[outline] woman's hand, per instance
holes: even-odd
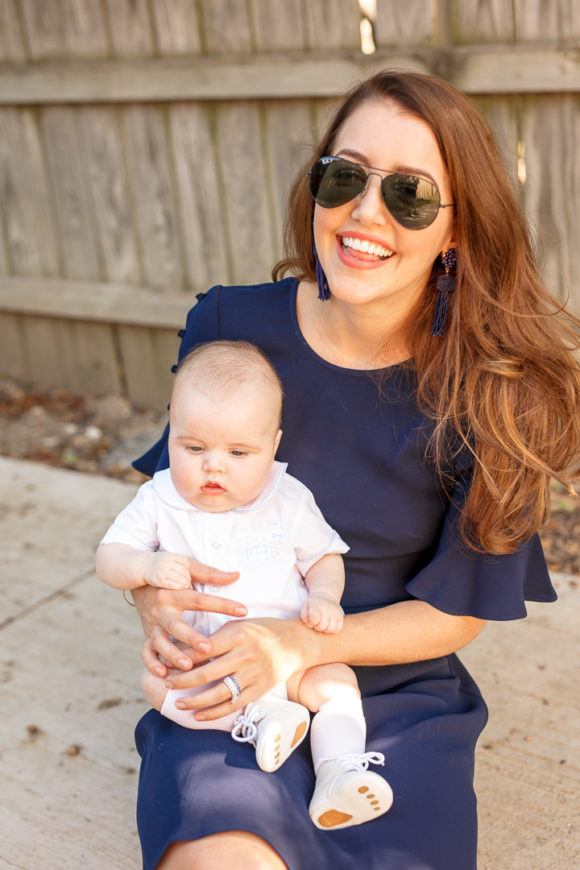
[[[229,616],[242,617],[247,614],[247,608],[240,603],[229,599],[191,589],[184,591],[176,591],[145,586],[132,590],[132,595],[139,614],[146,637],[141,656],[146,666],[153,674],[163,677],[167,675],[167,665],[184,670],[189,670],[196,664],[214,654],[211,641],[184,621],[181,614],[186,610],[196,610],[223,613]],[[191,576],[194,581],[215,586],[226,586],[238,579],[238,572],[221,572],[190,559]],[[173,642],[172,638],[181,642],[181,649]]]
[[[299,618],[291,619],[262,618],[253,620],[232,621],[223,626],[210,637],[214,659],[186,674],[174,675],[165,683],[168,688],[185,689],[218,682],[201,693],[181,699],[176,704],[181,709],[204,710],[195,717],[200,721],[216,719],[243,707],[259,698],[276,685],[286,682],[295,672],[303,670],[315,662],[316,650],[316,633],[306,627]],[[232,675],[241,689],[240,695],[234,702],[228,687],[222,682],[225,675]]]

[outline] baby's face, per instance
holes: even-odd
[[[223,397],[213,396],[187,383],[177,383],[171,401],[169,447],[171,475],[174,485],[182,497],[196,507],[209,512],[224,512],[252,502],[264,488],[281,435],[278,428],[277,409],[269,390],[259,390],[253,384],[243,385],[234,393]]]

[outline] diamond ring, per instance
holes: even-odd
[[[228,675],[221,680],[223,681],[229,690],[231,694],[231,702],[233,703],[240,697],[242,690],[235,678],[231,675]]]

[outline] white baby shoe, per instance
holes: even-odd
[[[382,815],[390,809],[393,801],[393,790],[382,776],[368,770],[369,763],[384,765],[384,754],[376,752],[368,752],[363,754],[345,755],[322,763],[317,773],[315,789],[309,808],[309,813],[315,825],[322,830],[333,830],[361,824]]]
[[[301,704],[278,698],[266,698],[256,702],[249,703],[242,714],[236,719],[231,734],[237,742],[249,742],[255,747],[257,764],[264,772],[272,772],[278,769],[301,743],[306,735],[310,724],[310,715],[308,709]]]

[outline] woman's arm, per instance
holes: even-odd
[[[294,673],[319,664],[341,661],[350,665],[373,666],[397,664],[432,659],[451,653],[463,647],[478,635],[486,622],[472,617],[447,614],[422,601],[413,600],[397,603],[377,610],[346,616],[343,629],[339,634],[323,634],[307,628],[299,619],[285,620],[265,619],[230,622],[218,630],[211,638],[213,660],[187,674],[172,677],[167,686],[178,689],[200,686],[233,674],[243,691],[233,706],[229,691],[222,683],[177,703],[183,709],[212,708],[196,715],[197,719],[214,719],[255,700],[278,683],[284,682]]]

